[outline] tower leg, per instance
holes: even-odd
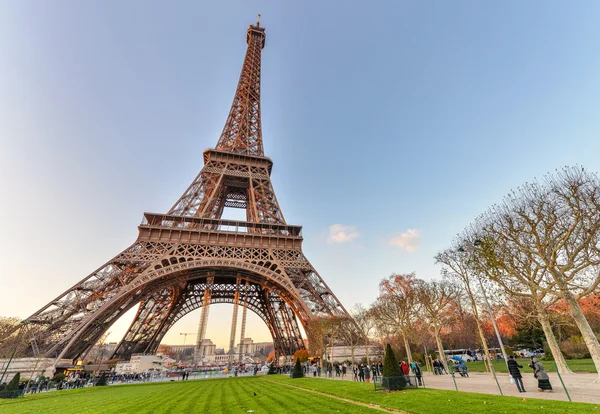
[[[245,352],[244,348],[243,341],[245,337],[246,319],[247,317],[247,302],[248,301],[244,300],[242,318],[241,331],[240,338],[239,361],[241,363],[243,359],[243,356]],[[244,292],[246,296],[248,294],[247,292],[249,283],[250,282],[246,281],[246,287]]]
[[[211,289],[214,282],[214,277],[207,277],[207,286],[204,293],[200,322],[198,332],[197,341],[195,349],[194,358],[194,364],[198,365],[201,363],[204,350],[203,351],[202,343],[205,338],[206,332],[209,309],[211,298]]]
[[[239,306],[240,284],[240,278],[236,278],[236,290],[234,295],[233,306],[234,306],[232,320],[231,331],[230,336],[229,349],[228,353],[229,355],[228,359],[230,363],[234,361],[234,354],[235,336],[237,325],[238,310]]]

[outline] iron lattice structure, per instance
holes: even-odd
[[[301,227],[287,224],[277,201],[270,178],[273,162],[264,155],[261,126],[260,102],[261,55],[266,39],[265,31],[258,22],[247,30],[247,50],[233,103],[217,146],[203,152],[204,166],[196,178],[167,214],[144,213],[137,240],[129,247],[27,319],[28,324],[37,328],[37,343],[45,357],[76,359],[82,357],[119,317],[136,305],[141,304],[134,319],[112,358],[128,359],[133,353],[154,353],[168,330],[185,314],[211,303],[235,303],[256,313],[268,326],[278,355],[290,355],[304,346],[298,322],[304,325],[313,317],[348,317],[345,309],[302,253]],[[246,221],[225,220],[221,218],[225,206],[246,209]]]

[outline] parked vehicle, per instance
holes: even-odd
[[[474,360],[473,353],[471,350],[465,349],[456,349],[454,350],[444,350],[448,361],[465,362],[470,362]]]

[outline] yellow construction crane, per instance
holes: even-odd
[[[183,345],[185,345],[186,341],[187,335],[197,335],[197,333],[180,333],[180,335],[184,335],[184,340]]]

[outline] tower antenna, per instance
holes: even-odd
[[[261,14],[257,14],[257,19],[256,26],[258,27],[260,26],[259,21],[260,23]]]

